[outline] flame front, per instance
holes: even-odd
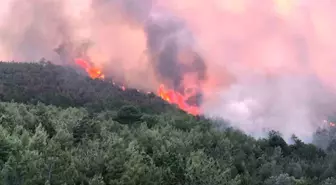
[[[199,115],[200,113],[199,107],[195,106],[188,105],[186,102],[187,98],[181,94],[175,91],[170,89],[166,89],[164,85],[162,83],[157,90],[157,95],[163,99],[165,101],[171,104],[175,104],[176,105],[182,110],[183,110],[192,115]],[[75,63],[86,71],[89,76],[93,79],[104,79],[104,75],[100,69],[94,66],[90,65],[90,63],[83,59],[79,58],[77,58],[76,60],[75,58]],[[119,87],[124,91],[126,90],[126,87],[123,85]]]
[[[193,115],[199,115],[200,113],[199,107],[195,106],[191,106],[186,103],[187,97],[184,96],[178,92],[175,91],[170,89],[166,89],[164,85],[162,84],[161,84],[158,90],[158,94],[161,98],[169,103],[177,105],[180,109],[185,111]]]
[[[100,79],[104,79],[105,76],[104,75],[100,69],[92,66],[85,60],[78,58],[76,60],[75,58],[75,63],[81,67],[81,68],[85,69],[89,76],[93,79],[99,78]]]

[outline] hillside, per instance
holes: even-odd
[[[173,110],[171,106],[152,94],[143,94],[134,89],[129,89],[125,91],[114,85],[108,81],[93,80],[80,74],[73,69],[64,67],[57,66],[47,62],[37,63],[14,63],[2,62],[0,65],[0,101],[9,101],[13,100],[17,102],[36,104],[38,102],[42,102],[46,104],[50,104],[62,107],[78,107],[82,106],[94,112],[105,110],[110,110],[123,105],[136,105],[140,107],[142,111],[149,113],[160,113],[168,110]]]
[[[326,185],[336,185],[336,157],[332,141],[325,151],[311,144],[305,144],[294,136],[292,145],[287,144],[277,132],[270,132],[268,138],[257,140],[231,128],[219,129],[213,121],[205,119],[197,119],[178,110],[152,94],[143,94],[133,90],[123,91],[109,82],[91,79],[69,68],[58,66],[48,63],[0,63],[0,148],[1,184],[12,185],[62,185],[67,184],[114,185],[118,184],[131,185],[139,184],[186,185]],[[329,139],[321,137],[331,135],[335,130],[322,130],[315,136],[321,142]]]

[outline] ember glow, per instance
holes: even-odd
[[[336,127],[336,123],[325,120],[323,120],[324,125],[321,126],[326,126],[327,125],[331,127]]]

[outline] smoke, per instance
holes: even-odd
[[[15,60],[19,61],[26,60],[38,60],[45,57],[55,60],[57,55],[53,51],[54,44],[71,37],[71,22],[65,21],[67,16],[64,6],[65,6],[64,1],[47,1],[43,0],[21,1],[7,1],[9,10],[9,13],[3,16],[0,32],[1,45],[3,49],[1,53],[5,53],[5,58],[1,58],[5,60]],[[2,4],[6,4],[6,1],[1,3]]]
[[[336,21],[334,9],[336,2],[327,0],[314,1],[309,0],[168,0],[87,0],[4,0],[0,4],[0,56],[2,60],[35,61],[43,57],[59,64],[73,65],[73,57],[85,57],[97,67],[102,68],[103,72],[121,80],[128,86],[148,90],[155,91],[161,83],[183,94],[202,94],[202,110],[206,116],[218,116],[230,121],[232,125],[255,136],[262,136],[268,128],[280,131],[287,139],[292,133],[309,142],[312,135],[327,116],[336,111],[334,94],[336,85],[335,75],[336,65],[335,41]]]
[[[332,92],[328,92],[326,87],[322,86],[318,79],[310,76],[300,75],[283,75],[272,77],[255,76],[240,81],[234,84],[227,90],[219,91],[214,99],[218,102],[205,102],[211,105],[204,105],[206,114],[212,116],[219,116],[230,121],[235,126],[246,132],[258,137],[263,136],[270,130],[276,130],[281,132],[288,141],[293,133],[306,141],[311,141],[312,134],[319,127],[329,126],[321,121],[325,119],[335,111],[335,96]]]
[[[156,15],[152,15],[148,20],[145,28],[147,37],[147,44],[149,55],[151,56],[150,61],[152,61],[152,65],[157,75],[161,82],[180,93],[188,97],[187,103],[198,106],[201,102],[201,94],[202,94],[200,86],[202,81],[206,80],[206,69],[205,62],[195,47],[194,39],[184,23],[181,19],[167,15],[159,19]]]

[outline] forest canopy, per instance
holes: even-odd
[[[124,91],[107,81],[91,79],[71,68],[54,65],[48,62],[36,63],[16,63],[2,62],[0,68],[0,183],[6,185],[62,185],[66,184],[103,185],[130,184],[196,185],[215,184],[240,185],[336,185],[336,151],[335,128],[317,130],[314,139],[314,144],[305,143],[293,135],[291,144],[286,143],[279,132],[271,131],[266,138],[256,139],[230,127],[218,127],[218,122],[189,115],[164,102],[153,94],[142,93],[132,89]]]

